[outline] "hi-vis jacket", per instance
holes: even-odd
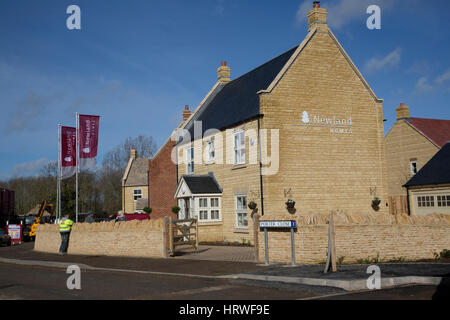
[[[74,222],[73,221],[69,219],[63,218],[59,224],[60,228],[60,232],[70,232],[71,230],[71,228]]]

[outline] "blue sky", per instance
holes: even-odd
[[[0,179],[35,174],[42,165],[57,158],[57,124],[75,126],[75,112],[100,115],[99,163],[104,154],[127,137],[141,134],[152,135],[160,146],[181,119],[184,105],[190,105],[193,110],[215,83],[220,62],[226,59],[234,78],[299,44],[307,34],[306,12],[312,7],[312,1],[196,0],[192,1],[114,0],[38,0],[1,0],[0,5]],[[445,0],[431,2],[415,0],[323,0],[320,5],[328,10],[329,26],[378,96],[384,99],[385,132],[389,130],[395,120],[395,109],[401,101],[410,106],[412,116],[418,117],[450,119],[449,99],[450,95],[450,2]],[[366,26],[366,9],[372,3],[381,7],[381,30],[368,30]],[[66,8],[73,3],[81,8],[81,30],[68,30],[66,26]]]

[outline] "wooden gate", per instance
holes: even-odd
[[[198,223],[197,219],[191,219],[175,220],[169,219],[169,226],[168,230],[169,236],[169,255],[174,256],[177,246],[184,245],[192,245],[196,251],[198,249],[198,245],[199,241],[198,236]]]

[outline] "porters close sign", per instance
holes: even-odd
[[[260,221],[259,223],[259,227],[262,228],[296,228],[296,221],[294,220],[274,220],[270,221]]]

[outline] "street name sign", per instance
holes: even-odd
[[[259,227],[262,228],[296,228],[296,221],[294,220],[273,220],[269,221],[260,221],[259,223]]]

